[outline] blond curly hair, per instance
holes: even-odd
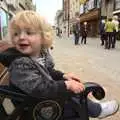
[[[41,16],[36,12],[31,10],[24,10],[26,11],[21,11],[16,14],[12,19],[10,22],[9,27],[9,33],[10,39],[13,39],[13,35],[16,29],[16,28],[20,28],[21,26],[25,26],[33,29],[40,33],[44,41],[42,42],[45,44],[41,45],[45,48],[47,48],[51,47],[53,40],[53,30],[51,25]]]

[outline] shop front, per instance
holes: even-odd
[[[80,15],[80,22],[81,26],[84,22],[87,22],[87,26],[88,36],[93,37],[97,37],[99,34],[99,16],[100,12],[99,14],[99,9],[94,9],[84,14]]]

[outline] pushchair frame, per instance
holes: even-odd
[[[0,85],[0,96],[2,96],[4,98],[8,98],[12,100],[16,103],[17,101],[17,106],[16,104],[15,109],[10,115],[6,115],[4,119],[2,120],[23,120],[19,117],[23,117],[21,116],[24,115],[24,112],[28,112],[29,114],[29,110],[30,108],[32,112],[32,114],[35,107],[36,106],[43,101],[48,101],[46,98],[46,100],[42,98],[42,99],[35,98],[25,94],[18,92],[14,91],[7,85]],[[87,98],[89,93],[92,92],[92,93],[95,98],[100,100],[100,99],[104,98],[105,94],[105,93],[102,87],[98,84],[90,82],[87,83],[85,83],[86,88],[84,92],[80,94],[75,95],[75,96],[80,98],[80,99],[79,103],[80,101],[79,107],[78,105],[71,96],[71,99],[70,97],[71,104],[74,109],[77,113],[79,117],[78,120],[89,120],[87,105]],[[41,118],[36,118],[38,117],[31,119],[32,120],[41,120]],[[53,118],[50,119],[52,120],[58,120],[58,116],[57,118],[53,117]],[[60,118],[59,119],[62,118],[62,115],[64,111],[62,109],[62,113]],[[32,117],[33,117],[33,114],[32,115],[28,114]],[[46,120],[48,119],[44,119],[42,120]],[[68,119],[70,118],[65,118]]]

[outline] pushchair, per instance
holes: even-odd
[[[70,104],[76,113],[74,117],[75,118],[72,118],[69,116],[65,118],[63,118],[64,110],[64,105],[59,104],[61,101],[61,99],[54,100],[43,98],[37,98],[30,96],[26,94],[22,91],[14,89],[10,86],[1,84],[0,86],[0,119],[5,120],[71,120],[89,120],[88,112],[87,99],[89,93],[92,92],[93,96],[97,99],[100,100],[105,97],[105,93],[103,89],[99,84],[88,82],[89,83],[85,83],[85,90],[83,93],[77,94],[71,94],[70,97],[66,97],[66,102],[69,98]],[[9,100],[12,105],[11,105],[7,103],[8,105],[7,107],[13,106],[14,109],[11,112],[7,111],[4,105],[6,99]],[[7,70],[6,70],[1,74],[0,79],[1,82],[5,80],[1,80],[1,78],[5,76],[7,72]],[[79,103],[74,99],[75,97],[79,99]],[[0,84],[2,83],[0,82]],[[3,62],[4,64],[4,61]]]
[[[63,106],[60,106],[57,101],[58,100],[48,100],[44,98],[38,99],[25,94],[19,91],[16,91],[12,89],[7,85],[0,85],[0,95],[2,99],[1,101],[4,102],[4,99],[8,98],[14,103],[15,109],[10,114],[6,114],[4,108],[3,109],[4,115],[3,113],[2,120],[71,120],[89,120],[87,105],[87,98],[89,93],[92,92],[92,94],[96,99],[100,100],[105,97],[105,93],[102,87],[96,83],[88,82],[83,84],[85,84],[85,90],[83,93],[79,94],[73,94],[72,96],[79,98],[79,100],[80,104],[78,106],[78,104],[71,96],[69,99],[71,103],[71,105],[74,109],[76,113],[77,116],[75,117],[78,119],[70,118],[62,118],[64,111]]]

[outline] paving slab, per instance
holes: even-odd
[[[116,49],[105,50],[103,46],[100,46],[100,42],[99,38],[89,38],[87,39],[87,43],[85,46],[84,44],[82,45],[80,44],[76,46],[75,47],[73,37],[67,38],[68,37],[63,37],[61,38],[55,37],[54,48],[51,53],[53,54],[53,57],[56,64],[56,68],[61,70],[65,72],[73,72],[80,76],[81,80],[81,81],[85,82],[86,81],[91,81],[96,82],[100,84],[105,88],[106,92],[106,98],[102,101],[116,99],[120,104],[120,42],[117,42]],[[120,120],[120,112],[118,112],[118,113],[111,117],[106,118],[103,120]],[[96,119],[91,119],[94,120],[98,120]]]

